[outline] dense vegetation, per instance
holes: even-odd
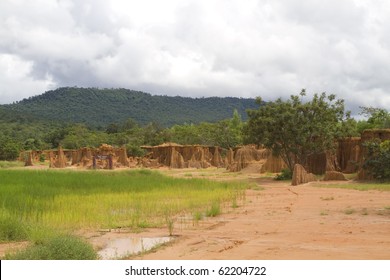
[[[235,108],[246,119],[245,109],[256,108],[255,99],[248,99],[227,97],[223,98],[214,97],[208,98],[195,98],[175,97],[151,95],[147,93],[125,89],[109,89],[66,87],[44,93],[12,104],[0,106],[0,117],[2,108],[14,116],[31,117],[46,121],[57,121],[71,123],[83,123],[96,128],[105,127],[111,123],[121,123],[130,118],[142,126],[154,122],[163,127],[168,127],[176,124],[210,122],[216,122],[230,117]]]
[[[0,160],[13,160],[17,158],[20,150],[37,150],[57,148],[60,144],[63,148],[70,149],[75,149],[83,147],[97,147],[104,143],[116,146],[126,146],[129,155],[136,156],[141,156],[143,151],[139,146],[146,145],[157,145],[166,142],[174,142],[182,144],[200,144],[214,146],[219,146],[227,148],[236,146],[242,143],[242,129],[243,123],[240,116],[237,111],[232,111],[233,117],[213,123],[204,122],[197,124],[189,124],[175,125],[169,128],[162,127],[155,123],[150,123],[146,125],[142,126],[131,119],[119,123],[112,123],[105,127],[100,129],[92,128],[85,124],[80,123],[74,124],[47,123],[42,121],[33,120],[29,121],[14,121],[0,120],[0,130],[3,132],[0,135]]]
[[[302,100],[306,94],[304,90],[297,96],[293,96],[288,100],[285,101],[280,98],[273,102],[269,102],[258,109],[249,111],[249,119],[246,131],[247,141],[250,143],[257,143],[262,144],[273,151],[275,155],[281,156],[291,171],[294,165],[298,163],[306,167],[308,156],[334,149],[336,144],[334,140],[343,137],[353,136],[356,131],[351,125],[351,121],[348,114],[344,113],[344,100],[336,100],[335,94],[327,96],[325,92],[320,95],[315,94],[312,100],[306,102]],[[262,103],[261,98],[257,102]]]
[[[173,142],[181,144],[200,144],[228,148],[247,143],[263,144],[284,157],[292,168],[295,158],[302,163],[308,154],[331,148],[335,137],[358,136],[364,129],[383,128],[390,128],[390,113],[384,109],[367,107],[361,108],[366,120],[357,121],[344,112],[344,102],[336,99],[334,95],[315,95],[311,101],[303,102],[302,96],[293,96],[288,101],[279,99],[273,102],[263,103],[260,98],[254,108],[250,99],[225,98],[208,98],[194,99],[178,97],[154,96],[144,93],[121,89],[115,90],[68,88],[62,88],[57,90],[10,105],[0,106],[0,160],[15,160],[21,150],[39,150],[56,148],[60,145],[64,148],[73,149],[83,147],[96,147],[104,143],[116,146],[126,146],[129,155],[138,156],[143,155],[142,145],[157,145],[166,142]],[[125,114],[134,111],[134,119]],[[168,124],[175,119],[172,126],[163,126],[162,123]],[[224,106],[228,114],[221,113]],[[243,110],[248,108],[249,118]],[[201,121],[202,117],[214,121]],[[186,119],[195,121],[182,122]],[[141,114],[140,109],[147,111]],[[193,120],[192,115],[198,117]],[[116,114],[122,114],[119,118]]]
[[[272,150],[274,154],[281,157],[287,165],[291,172],[296,162],[308,168],[308,159],[312,156],[327,151],[335,151],[337,147],[336,139],[346,138],[359,135],[364,129],[377,129],[390,128],[390,113],[384,109],[367,107],[362,107],[362,112],[368,119],[364,121],[357,121],[350,117],[350,112],[345,112],[344,105],[344,100],[336,99],[336,95],[314,94],[312,100],[304,101],[306,93],[304,89],[299,95],[293,95],[287,100],[278,99],[264,104],[260,97],[257,101],[260,106],[257,110],[248,110],[249,119],[243,130],[245,142],[260,144]],[[374,178],[383,180],[390,179],[390,149],[389,141],[373,141],[368,143],[362,143],[368,148],[368,157],[363,166],[372,174]],[[278,179],[284,179],[284,174]]]
[[[365,146],[368,151],[366,160],[364,164],[364,167],[373,177],[382,181],[386,180],[390,180],[390,140],[383,141],[382,143],[375,141],[369,141],[365,143]]]

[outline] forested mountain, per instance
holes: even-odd
[[[129,156],[142,156],[144,152],[140,147],[144,145],[157,145],[168,142],[173,142],[184,145],[191,145],[196,144],[222,147],[227,149],[248,143],[259,143],[259,140],[252,140],[251,135],[258,137],[264,135],[264,129],[254,128],[250,130],[251,124],[262,126],[263,122],[254,119],[260,110],[254,99],[226,98],[191,98],[160,96],[155,96],[145,93],[122,89],[68,88],[62,88],[8,105],[0,105],[0,160],[15,160],[21,150],[34,150],[55,149],[61,146],[66,149],[77,149],[83,147],[98,147],[102,144],[107,144],[119,147],[125,146]],[[349,119],[340,126],[355,133],[349,135],[357,135],[365,129],[382,128],[390,128],[390,113],[383,109],[377,108],[363,108],[368,121],[359,121]],[[247,118],[245,109],[255,108],[250,115],[249,122],[245,122]],[[285,108],[279,113],[272,113],[274,118],[286,115]],[[273,118],[266,114],[265,123],[270,123]],[[291,123],[292,130],[296,131],[295,122]],[[287,112],[288,118],[292,115]]]
[[[142,92],[125,89],[109,89],[66,87],[47,92],[41,95],[28,98],[12,104],[0,106],[0,112],[8,118],[32,118],[45,121],[56,121],[72,123],[83,123],[96,127],[104,127],[111,123],[122,122],[130,118],[143,125],[153,122],[167,128],[175,124],[210,122],[216,122],[231,117],[235,108],[245,121],[247,117],[246,110],[258,107],[254,99],[248,99],[228,97],[222,98],[215,97],[205,98],[193,98],[162,96],[157,96]]]

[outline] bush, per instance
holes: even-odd
[[[283,169],[279,175],[278,173],[274,179],[277,180],[288,180],[292,179],[292,175],[293,175],[291,170],[289,169]]]
[[[40,154],[39,159],[40,162],[45,162],[46,157],[45,154]]]
[[[384,181],[386,180],[390,180],[390,141],[386,140],[381,143],[374,141],[369,141],[364,144],[368,151],[368,156],[366,160],[363,165],[363,168],[367,170],[376,179]]]
[[[0,160],[4,160],[11,161],[16,160],[19,155],[19,148],[17,144],[11,141],[9,142],[4,142],[0,143]]]
[[[138,146],[130,144],[129,143],[126,147],[127,153],[128,156],[139,157],[141,157],[145,155],[145,151],[141,148]]]
[[[35,244],[30,246],[25,249],[20,251],[13,254],[7,254],[5,259],[12,260],[94,260],[98,258],[96,253],[93,248],[90,244],[76,237],[68,235],[58,236],[49,239],[39,244]]]
[[[28,238],[28,230],[26,226],[21,222],[15,218],[12,217],[5,214],[0,215],[0,242],[18,241],[27,240]]]

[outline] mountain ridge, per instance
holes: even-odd
[[[0,105],[3,112],[33,118],[46,121],[54,121],[70,123],[84,123],[96,127],[103,127],[113,123],[122,122],[130,118],[141,124],[145,124],[153,122],[165,127],[177,124],[208,122],[214,122],[231,117],[236,109],[245,121],[247,117],[246,110],[258,108],[255,99],[248,98],[226,97],[216,97],[196,98],[176,96],[158,95],[123,88],[113,89],[63,87],[10,104]]]

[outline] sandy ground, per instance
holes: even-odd
[[[293,187],[286,183],[277,183],[273,181],[258,179],[257,183],[266,189],[260,191],[248,190],[245,204],[228,213],[206,221],[197,226],[175,230],[178,237],[174,243],[163,247],[156,251],[136,257],[136,259],[269,259],[316,259],[320,260],[325,259],[390,259],[390,192],[370,191],[363,191],[315,187],[316,183],[309,184]],[[159,234],[166,234],[166,228]]]
[[[371,260],[390,259],[390,192],[372,191],[362,191],[332,188],[318,188],[318,182],[293,187],[287,182],[278,182],[258,175],[201,171],[191,173],[191,171],[165,171],[168,175],[180,177],[200,177],[218,180],[249,180],[253,182],[253,188],[246,191],[246,199],[240,202],[237,209],[228,205],[223,209],[224,214],[211,218],[207,218],[194,225],[192,219],[185,220],[178,218],[175,223],[174,232],[176,237],[174,241],[155,250],[132,257],[134,259],[180,260],[227,259],[267,259],[271,260],[286,259],[366,259]],[[152,237],[167,236],[168,232],[167,227],[138,233],[131,233],[124,230],[106,232],[82,233],[97,249],[102,248],[112,240],[125,237]],[[0,244],[0,256],[10,249],[24,247],[26,243]],[[263,189],[255,189],[260,185]]]

